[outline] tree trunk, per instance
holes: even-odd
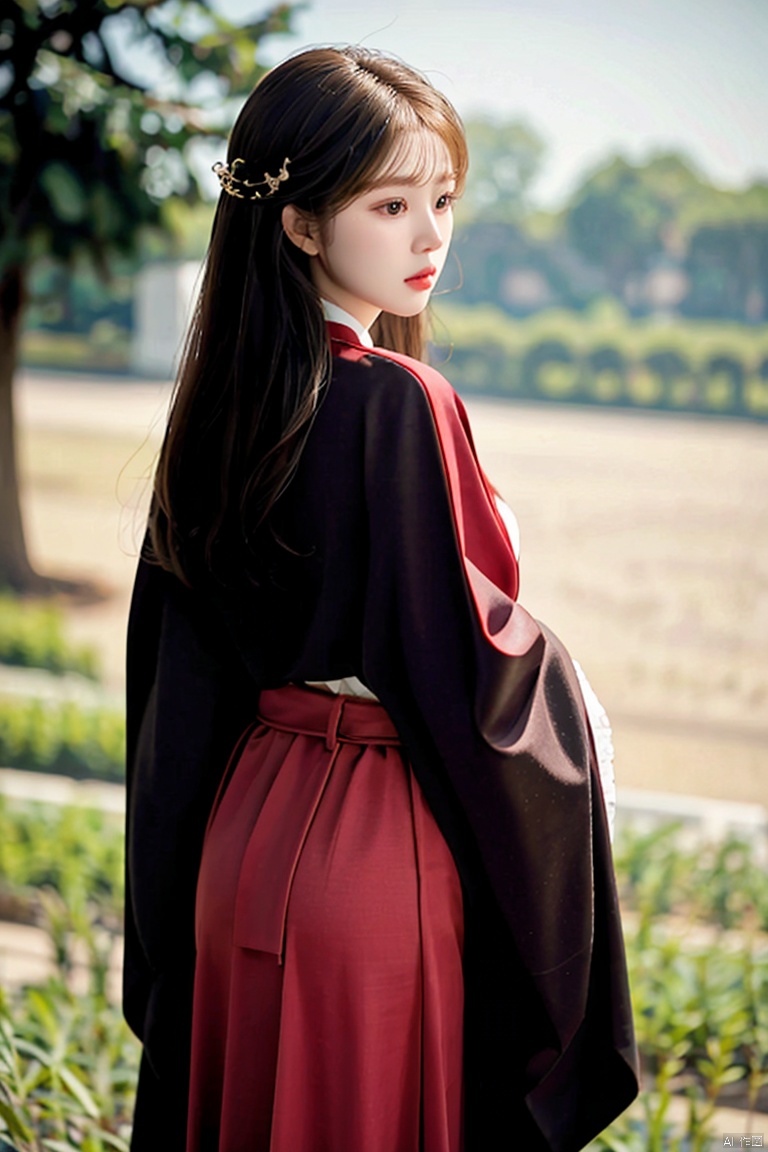
[[[22,267],[8,268],[0,281],[0,587],[10,587],[16,590],[29,590],[39,586],[40,579],[30,565],[27,554],[20,504],[20,487],[17,466],[13,398],[13,381],[18,355],[20,324],[24,300],[24,281]]]

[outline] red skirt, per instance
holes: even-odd
[[[197,896],[197,954],[187,1152],[462,1152],[462,1123],[463,918],[460,886],[454,862],[404,757],[392,721],[378,702],[290,686],[260,694],[259,723],[241,740],[214,806],[205,839]]]

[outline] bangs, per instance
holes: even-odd
[[[443,177],[455,179],[457,194],[463,190],[468,166],[468,152],[462,123],[452,107],[439,93],[431,89],[427,100],[415,98],[414,92],[408,100],[400,93],[391,101],[380,139],[363,172],[359,172],[357,193],[392,182],[420,185]]]
[[[422,126],[416,126],[403,131],[386,132],[386,136],[392,136],[390,146],[381,148],[379,160],[366,175],[364,183],[366,190],[393,183],[416,185],[424,185],[434,180],[454,179],[460,192],[463,185],[466,169],[460,158],[452,153],[448,142],[440,135]]]
[[[436,180],[454,180],[457,196],[463,191],[468,165],[467,146],[462,121],[448,99],[421,74],[392,58],[362,48],[349,48],[340,53],[347,67],[342,101],[334,84],[332,91],[339,106],[329,110],[320,127],[327,144],[319,153],[317,163],[327,170],[330,150],[337,174],[326,195],[308,197],[305,204],[297,203],[323,222],[331,218],[364,192],[395,182],[421,186]]]

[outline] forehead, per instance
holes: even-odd
[[[452,177],[455,172],[455,164],[445,140],[435,132],[422,128],[399,132],[377,168],[366,183],[369,188],[376,188],[386,184],[401,183],[412,185],[421,185]]]

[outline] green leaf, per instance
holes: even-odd
[[[79,224],[85,219],[87,210],[87,200],[81,183],[76,173],[68,165],[58,162],[52,162],[45,166],[41,174],[40,181],[49,198],[51,207],[57,219],[64,224]]]
[[[10,1105],[0,1099],[0,1117],[2,1117],[11,1135],[15,1138],[29,1143],[33,1137],[31,1131]]]
[[[125,1140],[113,1133],[98,1129],[98,1136],[105,1144],[112,1148],[116,1149],[116,1152],[130,1152],[129,1145]]]
[[[187,162],[186,144],[211,132],[214,120],[217,132],[228,132],[233,114],[232,102],[248,93],[265,68],[256,61],[263,35],[290,31],[292,5],[279,4],[263,13],[260,19],[244,25],[222,17],[207,0],[96,0],[82,5],[70,0],[15,0],[16,25],[25,40],[16,53],[18,98],[0,96],[0,273],[14,264],[28,265],[36,253],[68,264],[84,253],[101,271],[123,252],[136,252],[147,226],[161,231],[157,203],[146,192],[144,154],[149,141],[140,126],[143,113],[159,109],[170,130],[161,132],[156,143],[177,148],[188,177],[174,180],[175,188],[189,184],[183,195],[192,203],[200,199],[195,164]],[[113,21],[120,21],[131,48],[92,65],[83,55],[84,37],[108,32]],[[63,29],[73,37],[70,46],[53,49],[39,30],[54,11]],[[221,97],[200,109],[199,82],[203,76],[215,76],[221,87]],[[135,61],[149,56],[160,64],[150,79],[136,84]],[[13,182],[6,177],[16,154],[31,158]],[[102,186],[110,196],[94,200],[94,190]]]
[[[19,1052],[32,1057],[44,1066],[49,1068],[51,1065],[51,1055],[32,1042],[20,1038],[16,1040],[16,1046]]]
[[[745,1077],[747,1070],[743,1066],[734,1065],[722,1072],[718,1078],[719,1084],[725,1084],[737,1082]]]
[[[74,1074],[67,1066],[60,1066],[57,1071],[63,1082],[72,1094],[76,1098],[87,1115],[92,1119],[99,1119],[99,1110],[87,1088]]]

